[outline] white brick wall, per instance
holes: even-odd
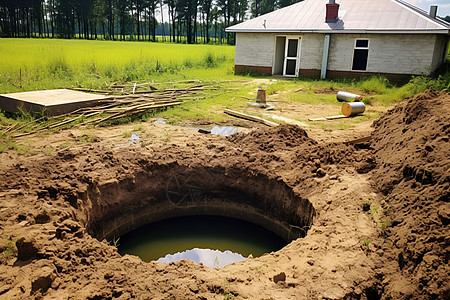
[[[236,33],[236,44],[235,61],[235,65],[259,66],[266,67],[272,67],[273,63],[274,50],[275,38],[275,34],[269,33]]]
[[[415,35],[369,34],[365,35],[345,34],[334,34],[331,38],[328,68],[330,70],[351,71],[352,65],[354,42],[356,38],[366,38],[370,39],[367,72],[391,73],[398,74],[429,74],[431,69],[435,40],[436,35]]]
[[[321,69],[322,55],[323,52],[324,36],[323,34],[306,34],[302,35],[300,63],[300,69]]]
[[[332,34],[331,38],[328,65],[328,70],[351,71],[355,38],[366,38],[370,40],[367,72],[374,72],[400,74],[430,74],[436,65],[436,58],[433,62],[434,47],[436,40],[436,35],[417,35],[369,34],[365,35],[359,34]],[[269,67],[273,67],[275,36],[284,34],[264,33],[236,33],[236,49],[235,64],[240,65]],[[321,69],[324,34],[302,34],[300,64],[300,69]]]

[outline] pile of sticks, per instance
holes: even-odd
[[[176,92],[206,91],[217,90],[222,90],[220,88],[212,86],[225,82],[244,82],[241,80],[230,80],[226,81],[214,82],[205,83],[199,80],[183,80],[185,81],[163,82],[159,83],[155,82],[146,82],[140,83],[136,82],[133,84],[121,84],[115,83],[111,85],[106,89],[102,90],[94,89],[77,88],[73,88],[73,90],[109,95],[118,95],[116,94],[124,95],[147,94],[153,93]],[[188,85],[188,87],[178,88],[175,87],[181,85]],[[173,86],[173,88],[167,88],[167,86]]]
[[[114,95],[97,101],[94,106],[81,108],[65,115],[50,117],[41,117],[21,126],[17,123],[4,129],[2,134],[7,134],[12,137],[19,137],[37,133],[52,129],[59,129],[65,126],[98,125],[102,123],[133,115],[141,114],[148,110],[155,109],[161,109],[181,104],[184,100],[199,100],[208,96],[217,95],[222,91],[228,91],[226,89],[215,87],[215,84],[198,84],[180,88],[173,87],[164,89],[150,88],[150,90],[140,91],[136,88],[137,84],[134,84],[133,91],[123,88],[120,93],[123,95]],[[114,90],[105,91],[82,89],[77,88],[77,90],[101,93],[114,93]],[[125,85],[112,85],[113,89],[125,87]],[[149,86],[149,84],[140,84],[140,87]],[[42,121],[44,121],[48,124],[42,127]],[[127,89],[132,85],[127,85]],[[26,128],[27,132],[22,131]]]

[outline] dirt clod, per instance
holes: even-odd
[[[42,212],[38,213],[35,217],[35,222],[38,224],[42,224],[46,223],[50,221],[50,219],[49,215],[45,212]]]
[[[43,293],[45,293],[51,286],[55,276],[54,275],[54,270],[53,270],[49,267],[43,267],[33,275],[34,279],[33,278],[31,290],[33,294],[37,291],[39,290]]]
[[[282,272],[278,274],[273,276],[273,282],[277,284],[279,282],[285,282],[286,280],[286,274],[283,272]]]
[[[318,168],[315,173],[315,176],[320,177],[324,177],[326,174],[325,170],[321,168]]]
[[[28,237],[22,237],[16,241],[16,245],[18,253],[17,256],[19,260],[26,261],[35,258],[38,252],[38,249],[36,245],[36,240],[32,238]]]

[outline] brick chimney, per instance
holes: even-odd
[[[430,6],[430,10],[429,15],[431,18],[436,18],[437,14],[438,6]]]
[[[339,6],[340,5],[335,3],[335,0],[329,0],[329,2],[330,3],[326,4],[326,23],[333,23],[338,21],[338,16]]]

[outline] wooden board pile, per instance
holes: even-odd
[[[74,88],[74,90],[106,94],[110,94],[112,96],[100,100],[93,106],[80,108],[70,113],[61,116],[49,117],[45,116],[33,120],[26,124],[17,123],[2,130],[3,135],[8,135],[12,137],[18,137],[42,132],[46,130],[63,128],[64,126],[97,125],[110,121],[133,115],[141,114],[148,110],[157,109],[162,109],[180,104],[186,100],[199,100],[212,95],[216,95],[223,91],[227,91],[227,89],[217,87],[217,83],[210,83],[206,84],[196,80],[194,81],[184,81],[164,83],[165,86],[170,85],[174,88],[156,88],[154,83],[146,83],[126,85],[112,84],[108,90],[94,90]],[[41,126],[44,121],[46,126]],[[26,128],[26,132],[22,132]]]

